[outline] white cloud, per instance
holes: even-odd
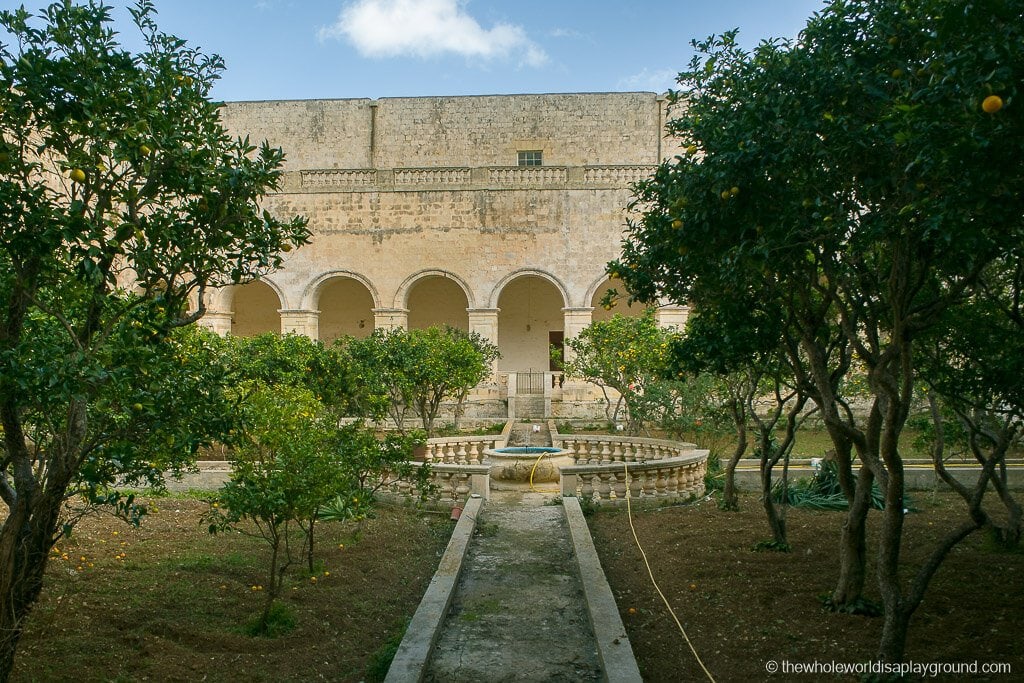
[[[369,57],[392,57],[410,55],[423,58],[449,53],[483,59],[518,57],[522,63],[538,67],[547,62],[547,54],[529,39],[522,27],[500,22],[489,29],[484,28],[462,8],[465,0],[355,0],[345,6],[335,24],[320,28],[318,34],[321,40],[332,39],[348,40],[362,55]]]
[[[677,88],[676,78],[678,74],[677,70],[668,69],[656,70],[650,70],[646,67],[639,72],[619,80],[618,87],[627,90],[653,91],[660,93],[672,88]]]

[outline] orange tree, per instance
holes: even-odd
[[[626,429],[629,434],[638,434],[645,424],[658,417],[672,405],[670,382],[667,378],[668,350],[675,334],[658,326],[652,308],[639,317],[627,317],[616,314],[610,320],[596,321],[565,343],[572,353],[565,365],[565,374],[583,379],[600,387],[604,395],[607,419],[611,422],[619,422],[623,405],[626,413]],[[618,394],[613,403],[608,393],[609,387]]]
[[[699,317],[724,308],[745,321],[766,306],[782,311],[785,324],[778,339],[800,384],[816,402],[836,448],[851,505],[840,545],[840,578],[831,600],[838,609],[855,609],[861,604],[867,554],[863,531],[871,483],[877,480],[886,500],[876,567],[884,620],[878,654],[885,662],[902,659],[909,622],[943,556],[981,524],[973,517],[951,532],[909,582],[900,573],[904,512],[904,464],[897,444],[913,405],[915,384],[921,377],[920,340],[945,325],[946,316],[986,286],[991,265],[1010,261],[1024,239],[1024,169],[1022,165],[1024,109],[1019,100],[1024,64],[1024,26],[1016,0],[963,3],[946,0],[834,0],[810,21],[797,42],[771,41],[745,53],[730,33],[697,45],[700,54],[681,76],[670,128],[686,152],[662,165],[651,179],[638,185],[635,206],[641,214],[628,227],[622,258],[610,266],[639,299],[691,302]],[[864,367],[870,399],[865,412],[851,410],[842,389],[851,366]],[[855,481],[849,464],[854,454],[862,465]]]
[[[253,629],[255,633],[266,634],[274,630],[273,606],[280,594],[286,569],[298,558],[290,554],[289,533],[291,526],[314,519],[319,508],[340,494],[345,488],[343,465],[333,447],[337,422],[308,389],[285,384],[275,386],[249,385],[239,387],[242,393],[239,409],[241,416],[241,431],[233,441],[233,466],[229,479],[220,490],[208,514],[210,533],[231,529],[263,539],[270,551],[268,561],[263,610]],[[312,538],[308,536],[309,548],[311,558]]]
[[[280,264],[279,249],[308,239],[304,220],[279,221],[259,209],[258,200],[278,183],[283,153],[264,144],[260,149],[226,134],[208,91],[222,69],[221,59],[202,54],[156,28],[152,3],[140,1],[132,13],[145,45],[138,54],[121,49],[112,28],[109,8],[93,0],[84,4],[56,3],[34,18],[25,9],[0,12],[0,26],[8,43],[0,45],[0,418],[4,442],[0,458],[0,496],[7,507],[0,540],[0,680],[8,677],[24,621],[41,589],[49,549],[65,530],[64,501],[82,490],[95,500],[108,486],[123,479],[158,478],[151,459],[131,445],[139,429],[142,442],[161,432],[171,460],[184,462],[216,425],[175,428],[160,423],[176,410],[172,397],[197,408],[214,394],[173,392],[174,375],[188,370],[172,350],[173,330],[195,321],[205,312],[204,294],[209,287],[252,279]],[[186,377],[180,386],[202,386]]]
[[[470,333],[450,327],[430,327],[425,329],[405,330],[377,330],[369,337],[362,339],[347,338],[342,341],[343,351],[354,382],[363,387],[353,399],[361,415],[375,418],[387,413],[398,430],[404,430],[406,420],[410,413],[420,418],[423,430],[430,435],[443,401],[454,401],[457,421],[467,392],[488,377],[493,363],[499,356],[498,348],[476,333]]]

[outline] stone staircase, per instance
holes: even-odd
[[[546,422],[541,420],[530,423],[515,423],[509,435],[508,446],[513,447],[536,446],[545,446],[550,447],[552,444],[551,435]],[[534,432],[533,430],[534,426],[539,426],[540,432]]]

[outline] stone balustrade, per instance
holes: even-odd
[[[652,174],[656,166],[633,165],[572,166],[495,166],[473,167],[385,168],[316,168],[285,172],[279,193],[358,192],[397,192],[421,189],[451,190],[502,189],[624,188]]]
[[[424,501],[428,506],[442,509],[462,505],[472,493],[486,498],[489,487],[489,467],[485,465],[475,465],[434,463],[430,465],[429,490]],[[381,492],[404,500],[417,501],[421,499],[421,493],[409,480],[397,479],[390,482]]]
[[[483,450],[498,448],[505,445],[505,439],[497,434],[487,436],[467,436],[429,439],[425,447],[424,459],[426,463],[436,464],[480,465],[484,462]]]
[[[627,489],[633,503],[645,506],[678,500],[688,500],[702,496],[705,491],[704,479],[706,472],[708,450],[690,450],[684,454],[644,462],[623,460],[601,464],[575,465],[561,468],[561,489],[563,497],[576,497],[598,504],[626,504]]]
[[[552,434],[553,445],[568,451],[576,465],[595,465],[622,462],[632,463],[648,462],[668,459],[691,453],[697,448],[695,444],[668,440],[640,437],[601,435],[572,435]]]
[[[708,451],[696,449],[694,444],[653,438],[601,435],[563,435],[554,433],[552,445],[562,448],[571,456],[573,464],[560,467],[561,495],[576,497],[599,504],[625,504],[627,488],[635,504],[648,505],[691,499],[703,495]],[[484,451],[506,446],[507,435],[488,435],[484,436],[463,436],[428,439],[422,458],[430,466],[432,490],[428,497],[427,504],[441,508],[460,505],[472,494],[488,497],[491,469]],[[385,492],[409,501],[419,499],[419,493],[410,481],[393,481]]]

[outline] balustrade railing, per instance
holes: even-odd
[[[561,490],[563,496],[573,496],[598,503],[625,503],[627,488],[631,498],[642,505],[652,501],[662,501],[700,497],[705,491],[704,479],[706,472],[708,450],[691,451],[684,455],[646,462],[617,461],[604,464],[568,466],[561,468]]]
[[[482,464],[484,460],[483,451],[503,446],[505,441],[499,436],[466,436],[462,437],[434,438],[427,441],[424,453],[424,460],[429,463],[466,465],[471,464]]]

